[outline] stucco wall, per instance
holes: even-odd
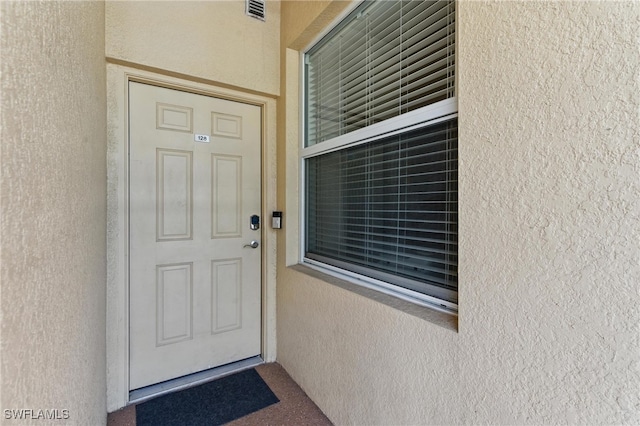
[[[48,424],[42,420],[15,421],[7,419],[6,409],[60,410],[56,414],[62,417],[67,409],[69,418],[64,424],[97,425],[106,423],[105,381],[105,312],[106,110],[104,44],[104,4],[100,2],[1,2],[2,77],[1,200],[1,398],[2,420],[8,424]]]
[[[281,2],[281,19],[285,24],[281,26],[281,42],[283,47],[300,50],[305,49],[310,42],[321,32],[344,10],[351,4],[351,1],[343,0],[285,0]]]
[[[245,1],[140,1],[106,1],[106,53],[109,58],[159,70],[207,80],[217,83],[274,95],[279,94],[279,53],[280,3],[268,0],[266,11],[266,23],[245,15]]]
[[[280,238],[278,280],[278,360],[335,424],[640,424],[640,262],[640,57],[638,47],[640,28],[640,2],[492,2],[460,1],[458,25],[460,184],[460,313],[457,333],[286,267],[284,244],[297,240],[295,235]],[[280,192],[292,186],[294,160],[280,174]],[[279,151],[295,159],[298,140],[291,135]],[[289,24],[286,2],[282,8],[282,31],[305,32],[295,23]],[[284,136],[296,134],[297,120],[287,115]],[[287,79],[295,75],[296,59],[287,64]],[[298,196],[289,190],[283,203]],[[312,23],[316,17],[295,18]],[[297,40],[295,33],[285,40]]]

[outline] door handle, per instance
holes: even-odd
[[[253,240],[250,244],[245,244],[243,247],[243,248],[248,247],[250,247],[254,249],[258,247],[259,245],[258,241]]]

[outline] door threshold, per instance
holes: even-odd
[[[206,370],[156,384],[133,390],[129,392],[129,405],[140,403],[158,396],[192,387],[244,370],[249,369],[265,363],[261,356],[256,356],[250,358]]]

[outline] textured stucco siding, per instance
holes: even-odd
[[[106,86],[104,51],[104,2],[6,2],[1,3],[2,76],[1,184],[1,383],[0,416],[8,424],[60,424],[97,425],[106,423],[105,311],[106,259],[105,251],[106,213]],[[68,410],[68,420],[6,420],[6,409],[58,410],[59,418]]]
[[[640,2],[495,2],[461,1],[458,7],[459,196],[460,313],[457,333],[285,267],[285,237],[280,240],[278,279],[278,360],[335,424],[640,424],[640,114]],[[284,190],[291,168],[280,168],[280,190]],[[297,152],[297,140],[290,139],[280,152]],[[283,4],[283,32],[288,28],[288,5]],[[297,122],[287,117],[287,127]],[[297,40],[294,33],[285,40]]]
[[[279,74],[280,2],[268,1],[266,5],[266,22],[245,16],[245,2],[241,0],[223,1],[108,1],[106,5],[106,53],[108,58],[166,73],[172,73],[222,84],[272,95],[279,94]]]

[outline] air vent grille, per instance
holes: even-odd
[[[265,7],[265,0],[246,0],[246,14],[251,17],[264,21],[266,21],[265,12],[266,12]]]

